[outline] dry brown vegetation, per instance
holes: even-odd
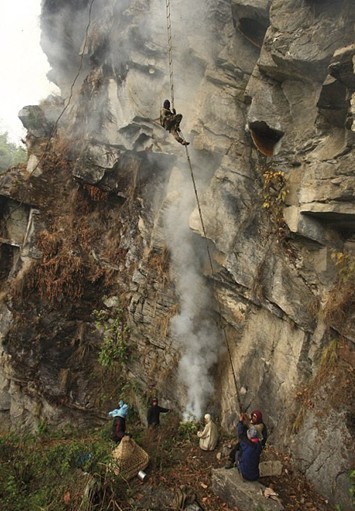
[[[271,221],[273,232],[279,242],[282,243],[289,231],[283,215],[283,211],[285,204],[285,200],[288,193],[287,184],[284,171],[282,171],[273,169],[266,166],[262,169],[263,173],[263,183],[261,192],[262,206],[268,213]]]
[[[85,183],[84,182],[83,188],[87,193],[89,197],[92,201],[97,202],[104,201],[108,199],[108,192],[102,190],[96,186]]]
[[[94,283],[104,275],[104,270],[96,266],[90,264],[85,255],[78,253],[78,248],[73,244],[71,239],[63,238],[63,233],[43,231],[38,238],[38,246],[42,253],[42,257],[40,263],[36,265],[28,283],[30,288],[37,290],[41,298],[47,300],[52,303],[59,299],[66,297],[76,300],[82,296],[84,291],[85,282],[89,282]]]
[[[344,325],[345,322],[355,310],[355,258],[354,254],[345,252],[335,252],[332,257],[335,262],[337,273],[337,278],[335,284],[329,292],[328,299],[324,309],[324,317],[325,321],[328,326],[338,327]]]
[[[119,245],[120,237],[117,232],[122,227],[121,222],[116,222],[116,235],[112,237],[106,235],[109,229],[110,215],[109,194],[96,186],[77,182],[72,176],[72,163],[68,157],[72,146],[68,140],[51,140],[51,150],[47,151],[40,162],[43,172],[39,177],[29,176],[31,192],[30,202],[38,203],[41,208],[41,215],[45,220],[46,228],[37,234],[36,245],[41,254],[38,262],[33,262],[27,272],[13,283],[13,295],[25,297],[35,292],[42,300],[52,303],[65,299],[76,300],[82,297],[86,289],[100,282],[105,286],[109,285],[113,274],[117,269],[118,259],[123,260],[127,251],[121,249]],[[119,215],[118,208],[114,215]],[[113,223],[117,218],[110,218]]]
[[[322,351],[318,365],[318,368],[313,378],[305,385],[296,392],[295,399],[301,404],[292,427],[293,433],[297,433],[303,425],[304,419],[307,411],[318,407],[317,401],[319,398],[319,393],[320,389],[327,389],[328,382],[336,382],[336,384],[331,384],[331,392],[327,391],[329,405],[344,411],[353,409],[354,403],[354,398],[352,390],[355,386],[355,378],[354,357],[350,348],[349,350],[349,342],[345,339],[331,339]]]
[[[194,495],[196,500],[204,511],[238,511],[235,507],[230,506],[214,494],[212,490],[212,470],[221,468],[225,465],[231,439],[222,435],[215,451],[211,452],[202,451],[198,446],[196,431],[201,426],[195,423],[195,428],[189,428],[189,422],[182,428],[178,417],[172,413],[162,417],[162,423],[158,431],[145,430],[138,440],[140,444],[150,456],[150,463],[146,470],[147,480],[143,483],[136,478],[130,481],[130,498],[120,502],[121,510],[127,511],[134,506],[138,509],[145,509],[178,510],[176,503],[181,492],[187,495]],[[272,486],[277,493],[286,511],[298,511],[305,509],[312,511],[328,511],[332,509],[322,497],[314,491],[312,487],[299,472],[293,469],[290,457],[277,452],[269,446],[263,452],[263,461],[279,459],[283,466],[282,476],[264,478],[259,481],[266,486]],[[159,502],[160,506],[155,503]]]

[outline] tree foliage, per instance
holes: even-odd
[[[18,164],[26,160],[26,150],[19,146],[13,143],[9,142],[8,138],[8,134],[9,133],[5,132],[0,135],[0,173],[4,172],[9,168]]]

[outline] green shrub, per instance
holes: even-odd
[[[9,168],[14,166],[22,162],[26,161],[27,154],[26,150],[8,141],[8,133],[4,133],[0,134],[0,173],[3,172]]]
[[[188,440],[196,439],[197,437],[198,425],[196,422],[192,421],[184,421],[186,422],[181,422],[179,425],[178,434],[179,432],[179,437],[183,439]]]
[[[130,335],[130,330],[126,323],[125,323],[123,310],[119,308],[112,312],[109,310],[94,310],[96,328],[103,334],[103,340],[99,355],[99,361],[102,366],[107,367],[111,366],[116,362],[123,363],[127,362],[129,354],[128,342]]]
[[[91,435],[84,438],[78,437],[78,433],[69,438],[69,432],[64,432],[61,436],[57,434],[43,433],[39,435],[19,436],[7,435],[0,438],[0,511],[27,511],[44,510],[59,511],[78,510],[88,481],[92,476],[108,481],[107,468],[111,458],[112,444],[107,438],[101,439],[100,431],[96,431]],[[68,508],[63,498],[66,493],[70,495],[72,507]]]
[[[349,476],[350,486],[349,492],[352,500],[352,504],[355,505],[355,469],[351,469],[349,472]]]

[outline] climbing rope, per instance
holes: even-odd
[[[86,48],[91,21],[92,11],[95,0],[91,0],[88,11],[88,20],[85,32],[84,42],[82,51],[80,57],[80,61],[78,69],[76,74],[71,85],[69,97],[67,98],[66,103],[63,108],[56,120],[49,136],[44,150],[41,156],[32,172],[34,172],[42,162],[42,161],[49,150],[51,145],[52,140],[57,132],[59,122],[62,117],[68,108],[71,102],[75,85],[80,75],[82,69],[85,50]]]
[[[166,0],[166,12],[167,26],[168,44],[168,48],[169,70],[170,85],[171,95],[171,106],[174,110],[174,81],[173,66],[172,43],[172,30],[171,17],[170,4],[170,0]]]
[[[206,243],[206,248],[211,269],[212,276],[214,274],[214,270],[212,257],[209,248],[207,235],[203,219],[202,212],[195,179],[192,165],[187,145],[185,147],[186,155],[189,166],[191,178],[193,185],[195,196],[199,214],[202,229]],[[243,411],[243,407],[240,396],[238,385],[234,368],[232,358],[231,352],[225,328],[222,328],[227,349],[236,391],[237,399],[239,407],[241,412]],[[217,300],[219,311],[220,318],[222,315],[221,306]]]
[[[170,0],[166,0],[166,13],[167,25],[168,47],[169,72],[171,96],[171,104],[173,110],[174,108],[174,83],[173,64],[172,31]],[[190,170],[190,173],[192,181],[202,229],[206,241],[206,245],[212,276],[214,271],[212,259],[208,245],[208,240],[203,218],[198,194],[192,165],[187,146],[185,144],[186,155]],[[223,332],[227,348],[235,386],[238,403],[241,412],[243,411],[243,407],[241,401],[235,372],[233,364],[231,352],[225,328],[223,328]],[[221,305],[218,303],[220,317],[222,317]],[[184,138],[181,132],[180,131],[182,137]]]
[[[73,95],[73,90],[76,82],[80,74],[82,68],[84,52],[87,44],[88,33],[91,23],[91,17],[93,5],[96,0],[91,0],[88,13],[88,21],[85,33],[85,37],[84,41],[83,50],[81,54],[80,64],[76,75],[71,86],[70,95],[66,104],[56,120],[46,143],[46,145],[32,172],[35,172],[44,159],[46,155],[50,148],[52,140],[55,135],[57,131],[59,121],[69,106]],[[19,203],[18,208],[22,206],[24,201],[23,200]],[[23,243],[24,244],[26,238],[26,234]]]
[[[172,110],[174,107],[174,86],[173,63],[172,38],[172,26],[171,19],[170,0],[166,0],[166,14],[167,24],[168,46],[169,71],[171,95],[171,102]],[[190,172],[200,219],[203,232],[206,241],[206,245],[212,276],[214,272],[212,259],[208,245],[208,240],[203,218],[198,194],[192,165],[187,146],[185,144],[186,155],[190,170]],[[231,352],[225,329],[223,327],[223,332],[227,348],[235,386],[237,398],[241,413],[243,410],[238,387],[236,376],[233,364]],[[220,317],[222,316],[220,304],[218,304]]]
[[[82,51],[80,57],[80,61],[76,76],[75,76],[73,81],[71,85],[69,98],[67,100],[66,104],[57,119],[54,126],[53,132],[51,137],[55,134],[58,124],[61,118],[69,106],[73,96],[73,91],[76,83],[80,75],[82,68],[83,64],[83,60],[86,48],[88,36],[89,29],[91,24],[91,20],[93,5],[96,0],[92,0],[89,6],[88,15],[88,20],[85,32],[84,42]]]

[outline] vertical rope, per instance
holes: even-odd
[[[172,44],[172,30],[171,17],[170,4],[170,0],[166,0],[166,11],[167,25],[168,45],[168,49],[169,71],[170,84],[171,96],[171,104],[172,110],[174,107],[174,84],[173,67]]]
[[[208,240],[206,231],[203,219],[200,203],[193,171],[191,160],[189,154],[188,148],[189,147],[185,146],[186,155],[189,166],[191,178],[193,185],[195,195],[203,233],[206,241],[206,247],[212,274],[213,276],[214,272],[213,263],[210,251],[208,245]],[[235,386],[237,399],[239,407],[241,413],[243,410],[243,405],[241,401],[239,390],[234,367],[233,364],[231,352],[225,328],[222,328],[225,341],[225,345],[226,344],[234,382]],[[220,317],[222,317],[222,313],[220,305],[218,301],[219,313]]]
[[[170,0],[166,0],[166,14],[167,24],[168,46],[169,67],[169,71],[171,95],[171,107],[174,108],[174,85],[173,66],[172,43],[172,30],[170,6]],[[189,165],[191,177],[200,218],[202,229],[206,241],[206,245],[212,276],[214,272],[212,259],[208,245],[208,240],[202,214],[192,166],[187,146],[185,146],[187,160]],[[241,402],[239,390],[238,389],[238,385],[234,368],[229,344],[225,328],[223,328],[224,337],[227,348],[235,386],[238,404],[241,412],[244,410]],[[220,304],[218,302],[220,318],[222,316]]]
[[[42,161],[49,150],[51,145],[52,140],[56,134],[59,122],[68,108],[71,102],[75,85],[80,75],[82,69],[85,49],[87,44],[89,30],[91,25],[91,21],[93,5],[96,0],[91,0],[89,7],[88,14],[88,20],[85,32],[85,35],[83,49],[80,56],[80,61],[78,69],[76,74],[71,85],[69,97],[66,100],[64,107],[57,118],[54,124],[50,134],[47,141],[45,148],[32,173],[36,170]]]
[[[82,69],[85,49],[87,44],[88,34],[90,28],[91,22],[92,11],[95,0],[91,0],[89,7],[88,14],[88,20],[86,28],[85,33],[84,43],[81,55],[80,56],[80,62],[78,70],[76,75],[71,85],[69,99],[68,97],[67,102],[59,116],[56,121],[54,131],[56,129],[61,118],[69,106],[73,96],[73,92],[76,82],[80,75]]]

